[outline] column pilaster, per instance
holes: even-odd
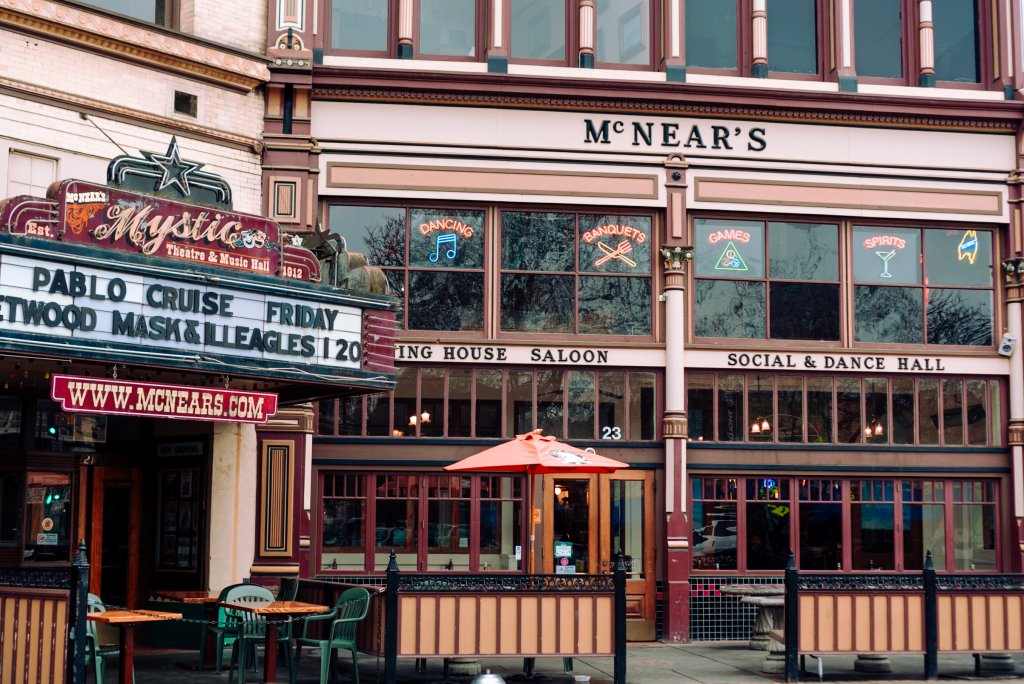
[[[488,72],[495,73],[508,73],[509,52],[506,44],[506,25],[509,15],[506,11],[506,3],[511,0],[489,0],[489,7],[490,11],[486,19],[488,28],[487,33],[487,44],[486,53]]]
[[[689,577],[691,561],[688,534],[688,516],[686,508],[686,448],[688,431],[685,404],[684,350],[686,325],[685,313],[687,269],[693,255],[692,247],[683,246],[687,235],[686,201],[688,164],[683,156],[675,154],[665,161],[667,202],[665,238],[661,253],[664,271],[663,291],[659,299],[664,302],[665,343],[666,347],[665,385],[665,413],[663,419],[663,432],[665,443],[666,603],[664,638],[673,642],[686,641],[689,636]]]
[[[398,21],[398,36],[397,55],[399,59],[413,59],[413,0],[400,0],[399,4]]]
[[[684,17],[686,0],[666,0],[664,7],[664,15],[663,20],[664,30],[662,67],[666,74],[666,80],[670,82],[686,82]]]
[[[841,92],[857,92],[858,88],[854,45],[853,6],[854,0],[836,0],[836,14],[832,17],[833,25],[833,43],[830,48],[830,68],[833,72]]]
[[[595,41],[596,29],[594,0],[579,0],[579,59],[578,63],[580,68],[595,68]]]
[[[918,25],[919,41],[919,53],[920,63],[918,79],[918,85],[922,87],[935,87],[934,50],[934,36],[932,14],[932,0],[919,0],[919,21]]]
[[[752,76],[758,78],[767,78],[768,74],[767,18],[767,0],[753,0],[752,25]]]

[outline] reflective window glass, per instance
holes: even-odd
[[[464,57],[476,57],[476,0],[419,0],[419,41],[417,46],[420,53],[426,55]]]
[[[388,47],[389,3],[383,0],[331,0],[332,21],[331,30],[332,48],[347,50],[374,51],[386,51]]]
[[[711,219],[696,219],[694,223],[695,233],[695,272],[697,276],[746,279],[764,277],[765,270],[764,255],[764,225],[758,222]]]
[[[728,69],[735,69],[737,65],[737,16],[738,12],[736,3],[729,0],[700,0],[685,2],[685,32],[686,62],[688,66]]]
[[[743,338],[760,339],[766,336],[765,283],[736,280],[697,280],[695,284],[694,303],[694,328],[697,337]]]
[[[530,59],[564,61],[566,57],[566,9],[565,0],[511,0],[511,32],[510,51],[512,59]]]
[[[898,79],[903,77],[903,28],[902,3],[898,0],[856,0],[854,4],[854,42],[856,73],[863,76]]]
[[[975,0],[932,0],[932,17],[934,29],[934,51],[935,77],[937,81],[949,81],[975,83],[980,82],[979,63],[978,12]]]
[[[598,62],[621,64],[649,64],[651,60],[651,37],[650,20],[651,0],[597,0],[595,4],[597,18],[596,27],[595,57]]]
[[[767,32],[768,50],[768,71],[810,74],[818,73],[816,0],[767,0],[768,28]]]

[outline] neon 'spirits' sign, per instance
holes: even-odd
[[[865,249],[874,249],[880,247],[892,247],[898,249],[904,249],[906,246],[906,240],[895,236],[887,235],[879,235],[868,238],[863,241],[863,245]]]
[[[67,412],[76,412],[157,417],[207,421],[222,421],[263,424],[277,412],[278,396],[272,393],[206,388],[61,375],[53,375],[50,396]]]

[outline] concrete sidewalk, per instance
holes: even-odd
[[[696,643],[679,645],[659,644],[633,644],[628,651],[627,679],[630,684],[677,684],[693,682],[708,684],[754,684],[783,681],[781,676],[764,674],[760,671],[766,652],[750,650],[745,643]],[[536,673],[542,676],[527,680],[522,678],[523,664],[521,659],[496,658],[480,660],[481,666],[501,675],[508,681],[530,681],[548,684],[575,684],[573,675],[590,675],[590,684],[609,684],[612,678],[613,667],[612,658],[584,658],[574,660],[574,670],[569,676],[562,673],[562,659],[536,659]],[[193,672],[189,669],[196,661],[195,651],[153,651],[141,648],[136,657],[136,683],[141,684],[227,684],[227,667],[221,675],[211,672]],[[860,683],[922,681],[923,656],[895,656],[891,658],[894,673],[886,675],[864,675],[853,670],[854,656],[826,656],[824,662],[825,681],[860,682]],[[974,659],[969,654],[939,657],[940,680],[971,680],[1024,681],[1024,655],[1014,655],[1018,675],[1014,674],[974,677]],[[399,681],[416,684],[440,684],[443,679],[443,661],[429,659],[425,673],[416,673],[414,661],[403,659],[399,661]],[[308,684],[319,682],[319,657],[313,652],[304,654],[298,682]],[[383,675],[383,661],[371,656],[360,655],[360,679],[363,684],[377,682],[377,667]],[[349,684],[352,680],[351,660],[342,655],[338,682]],[[106,684],[114,684],[117,680],[116,659],[111,659],[107,665]],[[808,668],[815,671],[802,677],[803,681],[817,681],[816,662],[808,658]],[[450,682],[468,684],[470,677],[451,677]],[[287,672],[282,662],[279,672],[280,681],[287,682]]]

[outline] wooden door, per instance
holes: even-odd
[[[654,522],[654,471],[623,470],[599,478],[599,530],[600,572],[613,571],[616,556],[622,552],[626,566],[627,639],[631,641],[653,641],[656,637],[655,604],[656,573],[655,556],[656,542]]]
[[[93,468],[91,492],[93,504],[89,514],[90,542],[89,546],[90,566],[90,592],[99,595],[107,604],[138,607],[139,577],[142,565],[140,550],[141,538],[141,469],[105,467]]]
[[[594,574],[612,572],[615,556],[620,552],[624,554],[627,565],[627,638],[632,641],[653,641],[656,635],[655,611],[656,553],[653,471],[624,470],[610,475],[544,476],[543,492],[542,572],[550,574]]]

